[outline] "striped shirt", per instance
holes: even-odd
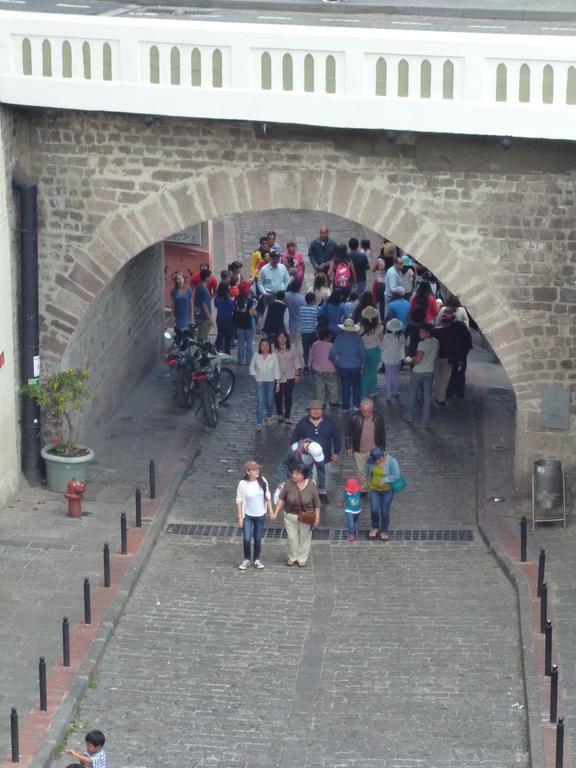
[[[300,329],[301,333],[314,333],[317,329],[317,323],[318,307],[314,305],[309,305],[307,304],[300,307]]]
[[[86,756],[90,758],[92,763],[92,768],[106,768],[106,754],[103,748],[96,753],[92,754],[86,753]]]

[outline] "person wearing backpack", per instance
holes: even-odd
[[[238,365],[250,365],[252,355],[253,333],[253,319],[255,315],[255,300],[250,294],[250,283],[247,281],[241,281],[238,287],[239,292],[234,301],[234,309],[232,317],[232,321],[236,332],[237,340],[237,361]]]
[[[350,292],[352,284],[357,282],[356,274],[353,262],[349,256],[346,245],[339,245],[329,271],[329,277],[332,277],[334,290],[339,290],[344,300],[346,300]]]

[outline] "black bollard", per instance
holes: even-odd
[[[40,657],[39,662],[39,688],[40,710],[43,711],[47,711],[47,696],[46,673],[46,665],[44,657]]]
[[[91,622],[91,595],[90,582],[87,576],[84,580],[84,623],[90,626]]]
[[[10,721],[11,737],[11,747],[12,763],[19,763],[19,734],[18,715],[17,708],[13,707],[11,709]]]
[[[111,585],[110,566],[110,553],[109,544],[105,542],[103,549],[103,556],[104,578],[104,587],[108,589]]]
[[[556,755],[555,768],[563,768],[564,746],[564,719],[560,718],[557,723],[556,738]]]
[[[64,617],[62,621],[62,633],[63,655],[63,667],[70,667],[70,648],[69,625],[69,621],[67,617]]]
[[[544,671],[545,676],[550,676],[552,667],[552,624],[550,620],[547,619],[545,629],[545,673]]]
[[[541,595],[541,585],[544,581],[545,567],[545,549],[541,547],[539,555],[538,569],[537,586],[537,597],[539,598]]]
[[[557,710],[558,688],[558,669],[556,665],[553,665],[551,670],[550,691],[550,722],[554,723],[557,719]]]
[[[141,492],[140,488],[136,488],[135,495],[135,525],[138,529],[142,526],[142,513],[141,496]]]
[[[149,499],[155,499],[156,495],[155,482],[155,465],[154,461],[150,458],[149,465]]]
[[[523,515],[520,522],[521,548],[521,554],[520,558],[521,562],[526,562],[527,558],[527,518]]]
[[[122,511],[121,516],[121,554],[126,555],[128,550],[127,547],[127,524],[126,513]]]
[[[546,628],[547,614],[547,585],[545,581],[541,584],[540,607],[540,632],[543,634]]]

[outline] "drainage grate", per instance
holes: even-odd
[[[393,541],[466,542],[473,541],[474,537],[473,529],[397,529],[390,531],[390,536]],[[235,526],[200,524],[186,524],[174,523],[168,525],[165,530],[166,534],[205,537],[241,537],[243,530]],[[346,529],[321,529],[314,530],[312,539],[324,541],[343,541],[347,540],[348,533]],[[287,537],[285,529],[277,527],[266,527],[262,533],[265,540],[283,539]],[[364,538],[368,530],[361,530],[359,534],[359,539]]]

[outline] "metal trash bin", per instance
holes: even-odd
[[[565,480],[561,461],[553,459],[543,459],[534,462],[534,469],[532,477],[532,496],[533,526],[538,522],[544,522],[563,521],[566,527],[565,498]],[[559,508],[562,508],[562,513],[558,512]]]

